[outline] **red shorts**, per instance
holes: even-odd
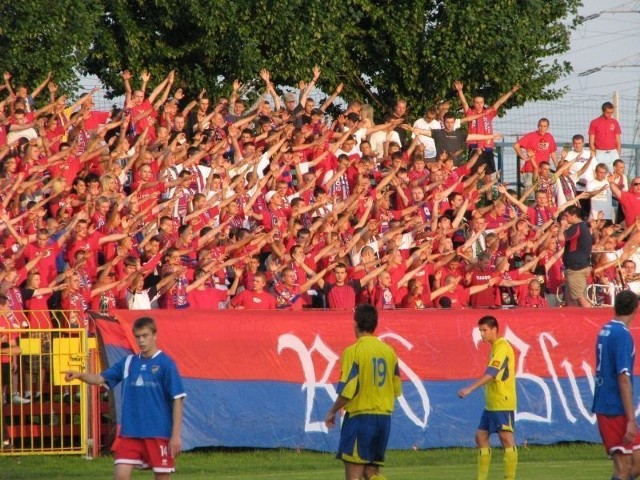
[[[606,452],[610,455],[616,452],[620,452],[624,454],[631,454],[636,450],[640,450],[640,431],[639,429],[632,443],[624,443],[623,438],[625,434],[627,425],[627,418],[623,415],[616,416],[596,414],[599,431],[603,441]]]
[[[146,469],[150,468],[157,473],[171,473],[175,471],[175,464],[174,459],[170,454],[167,439],[159,438],[136,438],[118,437],[112,447],[115,459],[114,464],[124,464],[133,465],[137,468],[142,469]]]

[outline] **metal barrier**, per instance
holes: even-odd
[[[19,328],[2,331],[2,335],[11,338],[17,338],[20,351],[19,355],[2,355],[3,368],[0,373],[0,383],[3,395],[2,414],[0,418],[0,434],[3,444],[0,455],[68,454],[96,456],[100,441],[94,442],[94,435],[100,435],[100,395],[98,389],[93,389],[91,397],[87,386],[78,381],[66,382],[63,375],[66,370],[95,371],[99,368],[95,337],[89,337],[84,329]],[[39,314],[57,318],[70,312],[39,312]],[[22,315],[32,320],[34,312],[12,312],[19,319]],[[37,325],[43,322],[29,322]]]

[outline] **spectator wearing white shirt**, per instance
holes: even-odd
[[[607,166],[603,163],[598,163],[595,169],[595,178],[587,182],[586,187],[587,192],[592,193],[591,200],[591,207],[590,218],[597,219],[602,211],[602,219],[614,221],[615,215],[612,202],[612,194],[607,177]]]
[[[577,134],[572,137],[572,149],[567,151],[563,151],[561,155],[561,159],[570,162],[576,160],[570,167],[570,172],[571,178],[575,184],[578,194],[584,192],[587,181],[594,178],[595,162],[593,161],[594,157],[591,154],[590,149],[584,147],[584,135]],[[590,199],[587,198],[580,201],[580,205],[584,216],[587,216],[590,210]]]
[[[441,125],[440,121],[436,119],[437,111],[436,107],[429,107],[425,113],[424,117],[419,119],[414,122],[413,127],[418,128],[423,130],[440,129]],[[417,135],[413,133],[412,138],[418,137],[418,139],[423,146],[424,144],[424,158],[432,161],[436,159],[436,152],[435,141],[430,137],[426,135]]]

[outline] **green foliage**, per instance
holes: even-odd
[[[42,0],[0,0],[0,68],[12,73],[14,86],[25,85],[31,89],[44,80],[49,72],[54,72],[54,80],[64,91],[73,92],[79,84],[76,70],[83,62],[95,32],[93,27],[97,20],[100,6],[96,3],[73,0],[57,0],[53,2]]]
[[[467,92],[480,92],[491,101],[519,82],[524,87],[509,101],[508,108],[532,100],[557,98],[562,92],[548,88],[570,71],[570,65],[550,59],[567,50],[579,0],[487,0],[465,1],[443,0],[319,0],[276,2],[269,0],[191,0],[183,3],[170,0],[95,0],[91,2],[60,0],[52,10],[41,0],[7,2],[0,19],[0,51],[4,53],[5,67],[18,72],[17,79],[43,77],[50,68],[69,79],[74,61],[83,73],[95,73],[115,95],[123,91],[119,74],[127,68],[136,74],[147,68],[157,81],[173,68],[178,71],[176,84],[192,96],[205,87],[211,96],[229,93],[233,79],[260,84],[258,73],[262,67],[271,71],[274,84],[294,86],[301,80],[309,80],[315,63],[323,69],[318,86],[329,93],[342,81],[345,85],[343,97],[371,102],[379,112],[389,110],[397,98],[405,98],[417,114],[438,99],[455,97],[451,86],[454,79],[463,80]]]

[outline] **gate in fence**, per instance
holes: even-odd
[[[103,441],[108,442],[109,431],[111,418],[109,403],[97,388],[90,388],[78,381],[66,382],[64,376],[66,370],[99,371],[99,359],[95,337],[89,336],[84,329],[40,328],[0,329],[2,337],[2,368],[0,372],[0,385],[2,389],[2,414],[0,418],[0,433],[2,444],[0,455],[65,454],[96,456]],[[71,313],[53,311],[39,313],[58,318]],[[24,315],[30,318],[35,312],[11,312],[17,316]]]

